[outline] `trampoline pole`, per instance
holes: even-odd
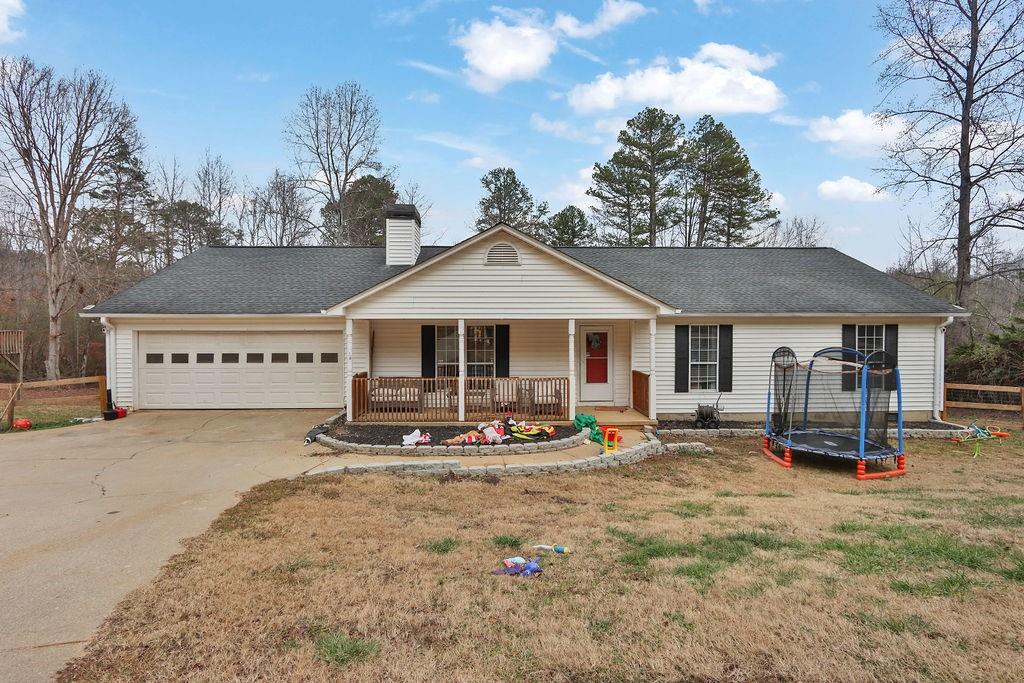
[[[863,462],[865,451],[865,440],[868,394],[868,363],[865,362],[862,369],[861,388],[860,420],[859,439],[859,454],[861,462]]]
[[[771,377],[769,380],[769,388],[767,394],[767,404],[765,418],[765,434],[767,435],[772,433],[770,428],[771,402],[772,395],[771,388]]]
[[[898,442],[898,450],[901,456],[904,452],[903,415],[902,410],[902,394],[900,372],[898,367],[894,368],[897,399],[897,420]]]
[[[807,429],[809,392],[811,377],[813,369],[814,360],[812,359],[808,364],[807,376],[805,382],[804,406],[803,413],[803,419],[801,429],[805,430]]]

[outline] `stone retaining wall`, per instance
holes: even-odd
[[[581,432],[571,437],[548,441],[528,442],[516,442],[508,444],[481,444],[464,446],[460,445],[449,446],[443,445],[416,445],[412,446],[361,444],[338,440],[325,434],[316,437],[317,442],[340,452],[354,452],[373,455],[395,455],[421,457],[426,456],[449,456],[456,455],[469,456],[506,455],[564,450],[579,446],[589,441],[590,429],[585,427]]]
[[[467,477],[529,475],[597,469],[635,463],[659,453],[710,453],[714,451],[701,443],[685,443],[663,444],[652,436],[646,434],[646,441],[610,454],[603,454],[577,459],[542,463],[475,466],[462,466],[458,460],[408,460],[383,463],[363,463],[333,467],[319,471],[314,474],[337,473],[353,474],[388,473],[422,475],[451,474]]]

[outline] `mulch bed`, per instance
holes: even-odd
[[[904,421],[904,429],[957,429],[961,425],[929,421]],[[723,420],[720,424],[720,429],[764,429],[764,422],[750,422]],[[658,427],[662,429],[697,429],[694,420],[660,420]],[[891,427],[895,428],[895,422],[892,422]],[[816,425],[822,428],[823,425]]]
[[[353,424],[339,423],[327,434],[331,437],[351,443],[378,445],[402,445],[402,437],[418,428],[423,432],[428,432],[432,435],[431,445],[443,445],[443,441],[469,431],[473,427],[465,425],[433,426]],[[555,426],[555,436],[550,441],[574,437],[578,432],[571,427]],[[523,443],[518,440],[505,443]]]

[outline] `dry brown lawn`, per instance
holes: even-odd
[[[156,580],[123,600],[81,657],[67,665],[59,680],[386,680],[727,681],[1019,680],[1024,670],[1024,442],[1016,435],[1005,443],[987,445],[980,459],[948,442],[911,442],[907,478],[857,483],[850,464],[838,466],[798,457],[795,470],[785,471],[758,454],[750,439],[718,440],[714,456],[667,457],[624,468],[574,475],[503,479],[496,483],[383,476],[327,476],[259,485],[172,559]],[[525,579],[491,576],[491,570],[520,543],[567,543],[573,554],[545,558],[543,576]]]

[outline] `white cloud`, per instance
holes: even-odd
[[[818,185],[817,191],[820,198],[828,200],[858,202],[876,202],[883,201],[889,198],[889,194],[879,190],[874,184],[848,176],[844,176],[837,180],[824,181]]]
[[[779,192],[772,192],[771,195],[770,203],[772,207],[781,212],[785,212],[788,207],[787,201],[784,195]]]
[[[535,78],[547,67],[558,48],[557,40],[547,28],[533,23],[528,20],[517,24],[507,24],[501,17],[496,17],[489,22],[474,20],[462,34],[454,40],[454,44],[462,48],[467,66],[464,72],[471,87],[485,93],[496,92],[510,82]]]
[[[770,118],[771,122],[781,125],[797,127],[802,127],[807,125],[807,121],[802,118],[790,115],[779,113],[775,113]]]
[[[448,69],[429,63],[416,60],[407,60],[400,63],[403,65],[423,71],[442,78],[453,79],[457,77],[456,73]]]
[[[588,166],[580,169],[576,172],[575,176],[564,180],[549,194],[549,199],[553,205],[575,205],[585,211],[589,208],[597,205],[597,200],[585,193],[591,186],[592,167]]]
[[[568,94],[569,104],[579,113],[612,110],[622,105],[655,104],[667,107],[680,114],[688,115],[700,113],[726,114],[743,113],[768,113],[781,107],[785,98],[774,82],[756,74],[777,64],[778,56],[773,54],[758,55],[733,45],[709,43],[701,47],[695,57],[678,59],[678,71],[665,61],[657,61],[648,67],[620,76],[608,72],[587,83],[574,86]]]
[[[702,14],[708,14],[715,0],[694,0],[694,4],[698,12]]]
[[[421,134],[416,136],[417,140],[441,146],[468,154],[460,163],[474,168],[489,169],[499,167],[515,166],[516,164],[499,151],[487,144],[454,134],[442,132]]]
[[[24,36],[24,31],[16,30],[11,27],[11,20],[23,16],[25,11],[22,0],[0,0],[0,43],[9,43],[17,40]]]
[[[440,102],[441,98],[438,93],[424,89],[418,89],[409,93],[405,98],[405,100],[424,104],[437,104]]]
[[[495,16],[490,21],[474,20],[461,29],[452,42],[462,50],[466,66],[462,71],[469,85],[480,92],[495,93],[510,82],[531,80],[539,76],[547,67],[561,45],[571,52],[596,63],[604,63],[600,56],[564,41],[568,38],[581,39],[594,38],[623,24],[631,22],[653,10],[633,0],[605,0],[594,19],[586,23],[569,14],[558,13],[552,23],[547,22],[542,10],[517,10],[499,6],[490,7]]]
[[[239,74],[236,79],[240,81],[247,82],[265,83],[271,81],[274,75],[268,72],[251,71]]]
[[[604,0],[594,20],[588,23],[582,22],[574,16],[559,12],[556,16],[553,24],[553,28],[571,38],[593,38],[612,30],[623,24],[630,23],[654,10],[632,0]]]
[[[899,122],[892,120],[885,120],[874,114],[867,114],[861,109],[845,110],[841,115],[835,118],[825,116],[814,119],[809,122],[806,135],[811,141],[828,143],[831,152],[847,156],[877,156],[883,146],[896,140],[902,131]]]
[[[585,131],[578,125],[562,120],[550,120],[538,113],[533,113],[530,119],[531,126],[538,131],[550,134],[556,137],[576,142],[591,144],[600,144],[604,139],[595,133]]]
[[[378,18],[383,23],[391,25],[408,25],[420,16],[456,0],[423,0],[417,4],[400,7],[380,14]]]

